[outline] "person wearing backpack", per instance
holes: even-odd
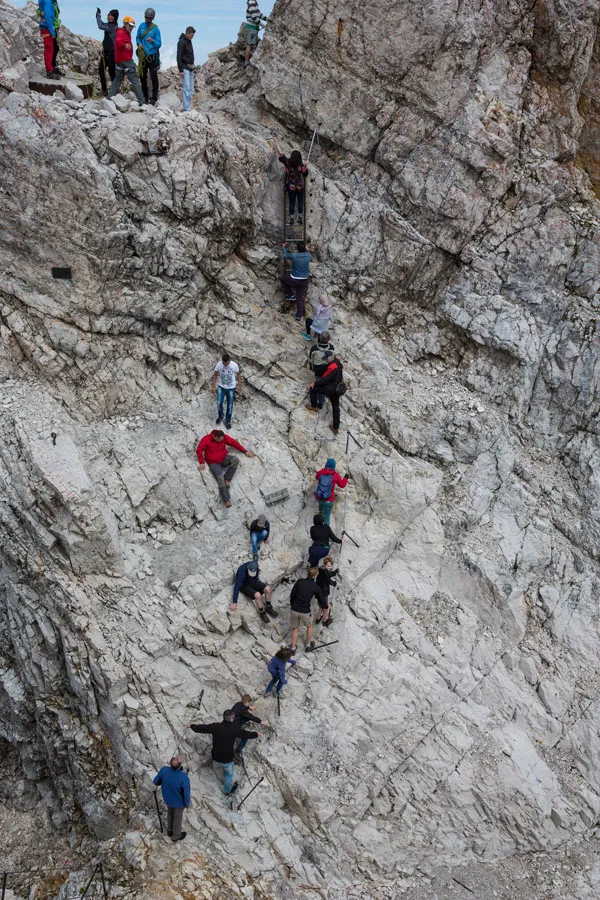
[[[315,477],[318,482],[317,489],[315,495],[319,504],[319,511],[322,515],[326,525],[329,525],[332,511],[335,499],[335,487],[345,488],[351,475],[348,473],[342,478],[336,471],[336,461],[332,458],[328,458],[323,469],[317,471]]]
[[[326,368],[322,375],[316,378],[310,386],[310,402],[305,407],[308,411],[315,412],[322,408],[319,404],[319,396],[329,397],[332,407],[333,423],[328,426],[333,431],[334,435],[338,434],[340,422],[340,397],[346,393],[346,387],[343,380],[343,367],[339,357],[335,357],[331,351],[325,351],[323,355]]]
[[[313,525],[310,530],[310,536],[313,541],[313,545],[309,549],[309,567],[318,566],[321,559],[328,556],[331,542],[341,544],[342,540],[336,536],[329,525],[325,523],[323,513],[317,513],[313,518]]]
[[[296,253],[290,253],[286,248],[286,243],[283,243],[282,248],[284,259],[291,261],[291,274],[286,274],[280,279],[285,291],[285,300],[288,304],[294,301],[294,294],[290,294],[290,289],[295,292],[296,307],[295,322],[301,323],[304,312],[304,299],[310,276],[310,264],[312,260],[312,255],[303,242],[298,242]]]
[[[298,224],[303,225],[305,187],[305,180],[308,175],[308,168],[303,165],[302,156],[299,150],[292,151],[289,158],[283,153],[278,143],[277,137],[275,137],[275,143],[280,162],[285,166],[285,190],[289,195],[289,224],[294,225],[296,202],[298,207]]]
[[[146,103],[156,104],[158,97],[159,86],[158,79],[158,71],[160,67],[160,60],[159,49],[162,42],[160,30],[154,22],[155,12],[154,8],[147,8],[144,15],[145,21],[139,26],[136,37],[137,53],[139,62],[138,71]],[[149,101],[148,74],[150,74],[152,89],[152,99]]]

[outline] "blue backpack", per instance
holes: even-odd
[[[334,475],[333,473],[325,473],[319,476],[316,494],[317,499],[328,501],[333,488]]]

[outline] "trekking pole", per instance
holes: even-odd
[[[317,125],[314,130],[307,158],[306,165],[308,168],[308,165],[312,151],[315,139],[316,136],[318,140],[318,125]]]
[[[323,644],[317,645],[315,645],[312,652],[314,652],[319,649],[333,645],[339,643],[339,639],[334,641]]]
[[[264,776],[261,776],[259,780],[243,799],[241,801],[237,807],[238,812],[247,799],[262,782],[264,780]]]
[[[278,717],[282,716],[281,715],[280,698],[278,693],[277,696],[277,707]]]
[[[158,816],[160,828],[161,833],[164,833],[162,817],[159,806],[156,789],[154,792],[154,796],[157,814]]]
[[[91,876],[82,894],[81,895],[82,900],[84,899],[87,894],[90,887],[95,877],[96,873],[98,869],[98,863],[94,868]]]

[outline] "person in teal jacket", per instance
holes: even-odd
[[[44,61],[47,79],[59,79],[63,74],[56,64],[59,49],[58,38],[60,23],[58,3],[54,0],[38,0],[38,7],[37,14],[39,21],[41,35],[44,45]]]
[[[146,103],[156,104],[158,97],[159,86],[158,81],[158,73],[160,66],[160,57],[159,50],[162,42],[159,27],[154,23],[155,11],[152,7],[145,10],[145,21],[139,26],[136,37],[138,61],[139,60],[138,70]],[[148,77],[150,73],[152,88],[152,98],[149,100]]]

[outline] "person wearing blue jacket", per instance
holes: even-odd
[[[139,60],[138,70],[146,103],[156,104],[158,97],[159,86],[158,79],[158,71],[160,67],[160,56],[159,51],[162,42],[159,27],[154,23],[155,11],[152,7],[145,10],[145,21],[139,26],[136,37],[138,61]],[[149,101],[148,74],[150,74],[152,89],[152,99]]]
[[[287,245],[283,242],[282,249],[284,259],[291,262],[291,273],[284,275],[281,279],[281,283],[285,290],[285,303],[290,303],[296,300],[296,321],[301,323],[304,313],[304,299],[309,280],[312,256],[304,242],[298,242],[296,253],[290,253],[287,249]]]
[[[58,34],[60,27],[59,8],[57,0],[38,0],[38,6],[37,15],[39,20],[40,32],[44,45],[44,61],[47,78],[58,80],[63,74],[56,64],[59,49]]]
[[[161,786],[163,800],[168,809],[167,832],[173,842],[185,839],[187,833],[182,830],[184,809],[189,808],[191,801],[191,793],[189,776],[182,769],[182,757],[177,755],[170,760],[169,766],[163,766],[153,780],[154,785]]]
[[[286,664],[296,665],[296,660],[291,659],[294,651],[290,648],[281,648],[272,658],[267,665],[267,668],[272,677],[265,691],[265,696],[269,696],[276,685],[276,694],[280,699],[284,698],[282,687],[287,683],[286,674]]]
[[[261,619],[267,625],[270,621],[269,616],[277,618],[278,614],[271,605],[272,588],[259,579],[259,566],[255,560],[251,560],[246,563],[240,565],[236,573],[232,601],[229,609],[236,611],[240,592],[251,599],[254,599]],[[265,602],[263,607],[262,597],[263,593]]]

